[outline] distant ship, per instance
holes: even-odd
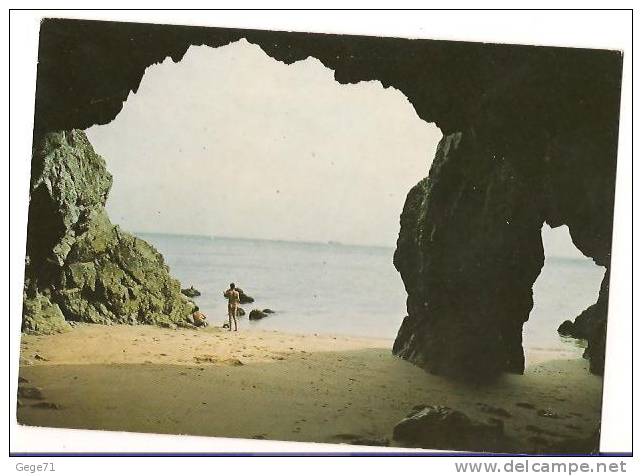
[[[334,245],[340,246],[344,245],[340,242],[336,241],[333,241],[331,240],[326,243],[329,245]]]

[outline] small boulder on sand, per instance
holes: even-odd
[[[478,451],[496,451],[501,448],[504,436],[504,430],[502,420],[494,419],[485,422],[473,420],[462,412],[444,406],[418,405],[408,415],[394,427],[393,438],[407,446],[431,449],[444,449]]]

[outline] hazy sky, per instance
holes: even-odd
[[[333,241],[394,246],[398,230],[398,219],[407,191],[427,173],[441,132],[433,125],[420,120],[403,94],[394,88],[384,89],[378,81],[343,86],[333,80],[333,72],[313,58],[287,66],[267,56],[259,47],[242,41],[221,48],[191,47],[178,65],[169,60],[148,68],[137,93],[130,96],[119,115],[111,124],[90,128],[87,133],[97,152],[104,157],[115,181],[107,204],[112,220],[128,230],[311,241]]]
[[[407,191],[427,174],[441,131],[419,119],[404,94],[392,88],[384,89],[379,82],[364,82],[354,85],[341,85],[333,80],[333,72],[312,57],[288,66],[269,57],[258,47],[243,40],[221,48],[191,47],[178,65],[169,60],[148,68],[136,94],[130,94],[120,114],[110,124],[92,127],[86,132],[96,151],[104,157],[115,181],[106,206],[113,221],[127,230],[222,236],[366,244],[394,246],[399,228],[399,217]],[[544,235],[547,254],[581,256],[570,243],[566,226],[553,231],[545,227]]]

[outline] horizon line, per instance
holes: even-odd
[[[138,231],[130,230],[135,235],[161,235],[183,237],[188,237],[214,239],[253,241],[262,241],[288,243],[295,243],[299,244],[336,246],[389,249],[395,250],[397,246],[385,245],[348,243],[336,240],[320,241],[266,238],[258,238],[235,236],[209,235],[194,233],[167,232],[161,231]],[[578,256],[570,256],[562,254],[548,254],[544,253],[544,259],[550,258],[568,261],[583,261],[582,257]]]
[[[291,243],[318,245],[332,245],[350,247],[382,248],[391,249],[396,249],[396,245],[364,244],[342,242],[337,240],[319,241],[298,240],[288,239],[264,238],[258,238],[235,236],[209,235],[194,233],[167,232],[161,231],[137,231],[133,230],[129,232],[138,235],[144,234],[153,235],[163,235],[189,237],[216,239],[238,240],[253,241],[265,241]]]

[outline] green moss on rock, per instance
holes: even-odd
[[[31,239],[27,246],[26,283],[27,294],[23,319],[23,331],[28,332],[50,333],[69,328],[67,321],[79,321],[93,323],[155,324],[170,328],[184,321],[193,312],[194,304],[181,294],[179,281],[172,278],[162,256],[153,246],[112,224],[104,208],[112,180],[103,160],[94,150],[82,130],[46,134],[34,150],[34,162],[31,192],[29,234]]]
[[[66,322],[65,318],[58,305],[53,303],[44,295],[38,294],[30,298],[24,295],[23,306],[23,331],[32,334],[49,334],[65,332],[70,330],[70,325]]]

